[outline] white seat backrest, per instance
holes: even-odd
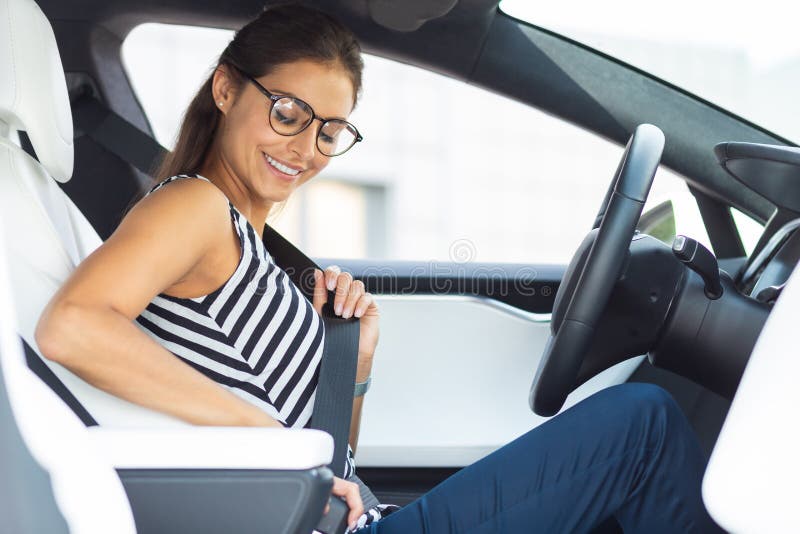
[[[32,348],[37,348],[34,338],[35,327],[45,306],[79,262],[102,242],[80,212],[36,161],[7,139],[0,139],[0,212],[10,260],[10,274],[16,305],[19,333]],[[78,400],[100,424],[112,426],[146,426],[183,425],[174,419],[127,402],[93,387],[60,365],[46,360],[47,364]]]
[[[733,533],[800,532],[800,516],[797,512],[800,483],[800,353],[800,268],[796,267],[770,314],[752,353],[708,465],[703,484],[703,498],[710,513],[721,526]]]
[[[33,0],[0,0],[0,23],[11,30],[0,32],[0,217],[10,260],[9,268],[20,335],[38,352],[34,337],[35,326],[46,304],[76,266],[101,244],[101,240],[85,218],[55,182],[66,182],[71,178],[73,166],[72,119],[64,74],[52,29],[46,18]],[[182,424],[175,419],[121,400],[91,386],[58,364],[45,361],[56,375],[100,424],[112,426],[173,426]],[[9,138],[12,130],[26,131],[39,160],[33,159]]]
[[[2,233],[0,233],[0,364],[3,387],[7,393],[18,429],[33,458],[49,473],[55,500],[72,534],[105,534],[110,532],[126,534],[135,532],[134,520],[126,494],[114,469],[94,447],[94,443],[89,439],[88,430],[73,412],[43,383],[27,367],[16,330],[16,320],[7,269],[8,259]],[[12,0],[29,2],[33,0]]]

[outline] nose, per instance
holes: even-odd
[[[290,137],[289,145],[289,149],[297,155],[302,161],[309,161],[314,157],[316,149],[316,139],[319,125],[317,125],[315,121],[304,130],[298,134]]]

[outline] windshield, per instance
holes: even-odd
[[[800,85],[800,39],[796,38],[797,19],[792,14],[794,5],[786,0],[764,0],[738,9],[732,2],[685,0],[674,0],[668,3],[655,4],[638,0],[613,0],[609,2],[589,2],[574,0],[562,0],[558,2],[532,2],[528,0],[503,0],[499,7],[507,14],[582,43],[650,73],[736,114],[778,135],[796,142],[800,139],[800,100],[797,96]]]

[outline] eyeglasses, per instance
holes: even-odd
[[[270,100],[269,123],[273,130],[280,135],[287,136],[293,136],[299,134],[316,120],[322,123],[316,137],[316,146],[321,154],[331,157],[341,155],[350,149],[356,143],[364,139],[353,124],[341,119],[326,119],[316,116],[310,105],[296,97],[273,94],[259,83],[255,78],[237,68],[242,75],[255,85],[258,90]]]

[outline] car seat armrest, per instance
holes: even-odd
[[[277,470],[305,470],[326,465],[332,461],[334,445],[330,435],[319,430],[224,427],[192,427],[145,429],[112,428],[96,426],[88,428],[89,435],[99,453],[104,455],[115,469],[254,469]]]

